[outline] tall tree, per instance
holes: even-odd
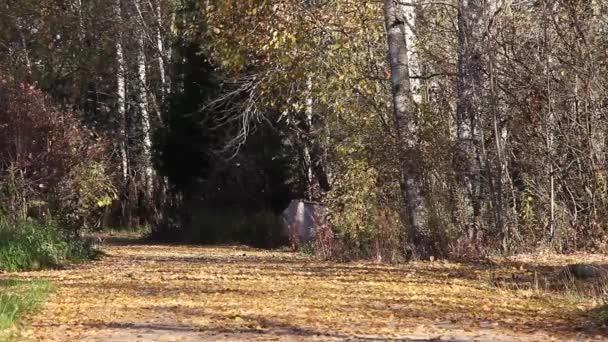
[[[126,96],[126,69],[123,45],[123,36],[122,29],[123,25],[122,10],[122,0],[114,0],[113,5],[113,10],[116,22],[118,23],[115,47],[116,69],[116,110],[117,116],[116,120],[118,124],[118,146],[123,186],[126,187],[129,175],[128,163],[127,136]]]
[[[455,159],[455,167],[461,187],[464,202],[461,210],[464,211],[463,224],[469,227],[473,235],[480,226],[481,194],[482,189],[480,143],[480,116],[483,109],[483,76],[482,72],[484,15],[482,0],[459,0],[458,25],[458,102],[456,114],[457,136],[457,143]]]
[[[423,189],[423,182],[417,138],[418,130],[417,109],[413,96],[410,83],[409,42],[413,41],[406,33],[412,31],[407,28],[407,18],[412,18],[410,13],[414,10],[415,2],[406,3],[393,0],[384,0],[384,13],[389,47],[388,56],[391,73],[391,80],[395,126],[401,170],[401,179],[400,183],[405,210],[406,224],[408,228],[408,239],[414,248],[414,252],[422,256],[430,252],[428,239],[424,235],[426,228],[426,206]]]
[[[147,67],[146,45],[145,42],[146,35],[143,21],[136,27],[135,36],[136,45],[135,49],[136,61],[136,73],[137,77],[135,87],[137,105],[139,117],[138,123],[140,132],[140,146],[141,150],[140,165],[144,182],[143,194],[146,201],[146,206],[151,206],[154,194],[154,188],[155,172],[152,161],[152,122],[150,116],[148,96]],[[140,7],[140,0],[134,0],[135,7]]]

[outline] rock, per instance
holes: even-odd
[[[320,203],[313,202],[302,200],[292,200],[288,208],[283,211],[282,216],[284,223],[283,234],[298,245],[304,244],[313,241],[316,231],[321,228],[327,226],[327,210],[326,206]]]

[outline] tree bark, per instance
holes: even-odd
[[[161,91],[161,107],[164,102],[166,95],[169,91],[166,77],[165,64],[164,60],[165,56],[165,52],[163,39],[162,24],[162,11],[161,0],[157,0],[155,5],[156,19],[156,40],[158,56],[157,59],[159,71],[159,75],[161,86],[160,93]]]
[[[416,11],[415,0],[413,0],[409,3],[405,3],[401,5],[402,15],[404,23],[405,36],[408,60],[407,63],[408,64],[410,88],[413,100],[415,104],[420,105],[422,102],[422,92],[421,94],[422,81],[420,77],[421,73],[421,68],[419,58],[416,47],[416,36],[415,31],[417,14]]]
[[[136,51],[137,85],[136,90],[137,101],[140,117],[139,121],[142,139],[141,144],[141,149],[142,153],[141,160],[141,167],[144,173],[144,180],[145,184],[144,193],[145,197],[148,202],[147,205],[150,205],[153,197],[153,186],[155,173],[152,164],[152,137],[151,120],[149,112],[149,106],[147,92],[146,56],[145,45],[145,29],[142,22],[138,27],[136,39]]]
[[[123,21],[122,17],[121,0],[114,0],[113,11],[114,9],[114,15],[118,24],[118,33],[115,46],[116,52],[116,81],[117,93],[116,106],[118,126],[118,138],[119,152],[121,163],[121,169],[123,184],[126,189],[128,180],[128,163],[127,140],[127,128],[126,105],[126,97],[125,60],[122,40],[123,36],[122,31]]]
[[[305,116],[305,131],[303,135],[303,151],[307,188],[307,195],[309,200],[313,200],[315,197],[315,183],[313,169],[313,159],[311,153],[311,140],[312,138],[311,133],[313,125],[313,109],[312,86],[312,81],[310,77],[308,77],[306,83]]]
[[[410,79],[410,71],[408,42],[414,41],[412,37],[408,37],[407,14],[414,10],[415,3],[413,1],[407,4],[394,0],[384,0],[384,12],[388,43],[388,58],[391,71],[391,81],[393,100],[393,108],[398,150],[401,167],[401,191],[404,204],[404,216],[407,229],[407,238],[415,257],[424,257],[430,253],[430,242],[424,233],[426,229],[426,205],[423,190],[423,181],[420,168],[421,159],[416,137],[418,129],[417,124],[417,108],[413,97]]]
[[[455,169],[463,197],[462,207],[464,220],[461,224],[468,227],[470,238],[473,238],[480,226],[480,217],[482,184],[481,171],[482,170],[480,144],[481,128],[479,124],[483,105],[482,99],[483,85],[482,61],[483,53],[484,10],[482,0],[460,0],[458,21],[459,33],[458,70],[458,98],[456,118],[457,132],[456,152],[454,157]]]

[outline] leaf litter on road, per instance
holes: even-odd
[[[47,341],[143,341],[252,340],[337,340],[365,338],[397,338],[495,340],[536,340],[603,339],[601,328],[595,328],[581,311],[591,308],[560,293],[495,285],[496,279],[517,279],[529,276],[530,271],[507,262],[497,262],[488,267],[475,264],[448,262],[413,262],[401,265],[386,265],[367,262],[337,263],[317,260],[293,253],[250,249],[245,247],[212,247],[139,245],[107,246],[107,256],[90,264],[79,265],[69,269],[20,274],[14,276],[44,278],[56,283],[57,291],[41,312],[30,318],[32,340]]]

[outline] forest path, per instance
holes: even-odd
[[[203,247],[129,244],[104,247],[107,255],[98,261],[64,270],[35,272],[13,275],[22,278],[45,278],[54,281],[58,289],[41,312],[24,322],[31,327],[23,333],[26,339],[37,341],[169,341],[270,340],[288,341],[375,340],[385,338],[401,338],[411,341],[538,341],[561,340],[602,340],[602,330],[588,328],[590,323],[581,314],[581,305],[556,295],[541,294],[528,290],[493,286],[489,280],[496,282],[500,274],[524,278],[530,270],[511,265],[494,265],[492,271],[483,266],[442,262],[422,262],[393,266],[365,262],[349,263],[320,262],[294,253],[263,251],[240,247]]]

